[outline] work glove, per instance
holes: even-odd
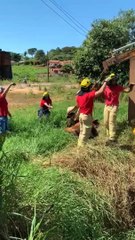
[[[108,82],[115,77],[115,74],[113,73],[109,75],[105,80],[105,82]]]

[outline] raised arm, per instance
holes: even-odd
[[[95,97],[97,97],[101,95],[104,91],[107,83],[108,81],[106,78],[103,84],[98,91],[95,92]]]
[[[8,92],[11,87],[11,86],[15,86],[17,84],[13,83],[11,84],[2,92],[1,97],[5,97],[6,96]]]
[[[107,84],[107,82],[108,82],[114,78],[115,76],[115,74],[113,73],[111,74],[105,79],[103,84],[98,91],[95,92],[95,97],[97,97],[101,95],[104,91]]]

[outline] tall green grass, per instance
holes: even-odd
[[[90,239],[99,239],[107,234],[104,233],[106,226],[110,222],[110,226],[114,221],[114,214],[111,210],[109,203],[109,200],[104,198],[94,187],[93,183],[89,181],[84,181],[78,177],[68,171],[62,171],[52,167],[44,170],[33,166],[27,166],[25,165],[23,170],[21,171],[25,172],[27,177],[19,183],[21,185],[18,187],[26,190],[23,193],[22,202],[24,206],[28,205],[29,213],[33,210],[30,208],[36,204],[39,220],[42,215],[44,210],[46,213],[42,222],[41,231],[48,232],[47,239],[71,239],[75,240]],[[51,209],[47,212],[45,209]],[[32,180],[33,184],[30,184]],[[26,214],[25,212],[22,214]]]
[[[121,164],[125,164],[128,158],[130,162],[130,155],[128,150],[117,149],[117,146],[104,148],[103,142],[94,140],[92,147],[87,156],[85,150],[79,156],[75,147],[74,157],[80,165],[80,172],[84,167],[93,170],[93,174],[87,176],[79,174],[79,170],[68,167],[62,168],[54,162],[53,158],[48,167],[44,167],[38,163],[38,159],[45,161],[64,149],[65,148],[69,153],[70,149],[68,145],[76,145],[77,139],[64,131],[66,116],[66,110],[69,105],[74,105],[74,101],[69,94],[66,101],[54,103],[54,108],[52,111],[49,121],[44,120],[40,122],[37,116],[38,106],[31,107],[21,110],[16,110],[13,114],[13,118],[10,123],[11,129],[11,134],[7,136],[6,140],[3,146],[4,153],[1,152],[0,165],[1,163],[0,188],[1,211],[0,220],[1,227],[0,230],[1,238],[9,239],[9,236],[19,238],[31,240],[99,240],[133,240],[135,235],[133,230],[122,225],[121,216],[119,217],[115,207],[114,200],[118,201],[117,196],[113,197],[107,194],[101,189],[97,187],[97,182],[101,180],[104,182],[104,177],[98,180],[98,173],[101,169],[94,169],[94,165],[98,165],[98,160],[101,156],[101,162],[106,173],[115,163],[117,168]],[[127,104],[120,104],[118,116],[118,127],[119,141],[122,144],[129,144],[130,132],[126,123],[127,115]],[[94,117],[101,121],[103,117],[103,104],[96,102],[95,107]],[[62,154],[63,161],[67,161],[66,156]],[[36,205],[36,210],[33,217],[33,211]],[[121,174],[121,179],[125,180]],[[64,97],[67,98],[67,93]],[[118,212],[121,212],[119,208]]]
[[[5,151],[12,152],[13,149],[28,156],[35,156],[39,155],[46,156],[61,150],[69,143],[72,141],[72,136],[64,131],[66,119],[66,108],[64,104],[61,104],[64,106],[60,108],[60,103],[56,103],[48,121],[44,116],[41,122],[37,117],[38,106],[26,109],[16,111],[13,115],[13,118],[10,123],[11,127],[12,134],[8,136],[5,143],[3,148]]]

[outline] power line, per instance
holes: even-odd
[[[57,2],[53,0],[49,0],[51,3],[55,5],[55,7],[59,9],[67,18],[73,22],[73,24],[74,24],[79,28],[85,33],[89,32],[88,31],[88,29],[87,29],[77,20],[70,14],[62,7],[60,5],[59,6]]]
[[[42,3],[50,9],[64,21],[76,31],[83,36],[86,36],[82,33],[70,23],[56,11],[49,5],[43,0],[41,0]]]
[[[40,1],[50,9],[64,21],[76,31],[80,34],[84,36],[86,36],[82,33],[70,23],[56,11],[49,5],[43,0]]]

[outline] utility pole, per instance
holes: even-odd
[[[49,83],[49,61],[48,50],[47,53],[47,80]]]

